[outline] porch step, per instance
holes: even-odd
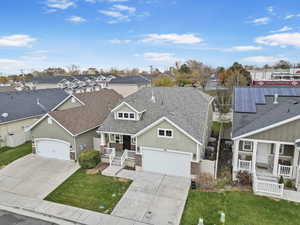
[[[112,162],[112,165],[119,166],[121,166],[121,160],[117,160],[115,158]]]
[[[106,168],[106,169],[102,171],[102,175],[107,176],[115,176],[118,172],[122,170],[122,167],[120,166],[112,165]]]

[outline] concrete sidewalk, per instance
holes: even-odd
[[[64,221],[64,223],[58,223],[62,224],[71,223],[81,225],[146,225],[146,223],[142,223],[135,221],[126,219],[116,216],[104,214],[99,213],[87,210],[69,206],[55,203],[43,200],[26,197],[3,191],[0,191],[0,205],[5,207],[18,209],[23,211],[25,216],[27,211],[32,217],[32,213],[53,219],[58,219]]]

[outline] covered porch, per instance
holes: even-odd
[[[235,140],[234,149],[233,168],[235,172],[242,171],[246,171],[253,174],[254,172],[257,176],[264,177],[271,177],[276,178],[281,177],[289,179],[296,179],[297,175],[297,169],[299,165],[299,148],[295,147],[295,143],[291,143],[275,141],[268,141],[245,139]]]

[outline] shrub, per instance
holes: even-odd
[[[100,161],[100,153],[97,151],[90,149],[89,149],[80,153],[79,158],[79,162],[80,166],[84,169],[90,169],[96,167],[96,166]]]
[[[238,183],[242,185],[251,185],[251,176],[248,172],[244,171],[240,171],[237,175]]]
[[[287,180],[285,184],[286,187],[289,188],[293,188],[294,186],[292,180]]]
[[[280,176],[280,178],[278,182],[280,184],[284,184],[284,181],[283,176]]]

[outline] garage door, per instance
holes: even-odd
[[[36,151],[37,155],[43,156],[43,157],[59,159],[64,160],[70,160],[70,144],[66,142],[58,140],[48,139],[44,140],[46,139],[40,140],[42,139],[38,140],[35,140],[36,146]]]
[[[192,154],[190,153],[181,152],[167,151],[156,149],[142,147],[142,162],[143,170],[146,171],[155,172],[164,174],[177,176],[190,177],[191,171],[191,166]]]

